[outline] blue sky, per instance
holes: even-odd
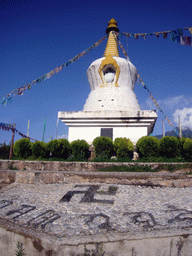
[[[104,1],[94,1],[24,0],[0,0],[0,98],[12,91],[40,77],[64,63],[89,47],[104,36],[109,21],[112,17],[117,20],[120,32],[135,33],[148,33],[173,30],[192,26],[192,0],[186,0],[178,2],[172,1],[137,1]],[[123,37],[119,38],[128,53],[130,60],[136,67],[141,77],[172,123],[176,126],[179,114],[183,125],[192,128],[192,63],[192,47],[179,44],[170,40],[169,36],[164,40],[161,34],[159,39],[156,35],[137,39]],[[51,136],[55,138],[58,111],[81,111],[90,91],[86,71],[92,61],[103,56],[107,40],[105,40],[101,45],[69,66],[47,80],[32,86],[31,90],[26,90],[22,96],[15,96],[12,102],[5,107],[0,104],[0,122],[12,124],[16,123],[17,130],[27,135],[27,123],[30,119],[29,136],[38,140],[42,140],[44,120],[46,115],[45,143],[49,141]],[[157,109],[149,97],[148,92],[136,84],[135,92],[142,109]],[[59,120],[58,131],[58,138],[66,137],[68,128]],[[11,139],[11,132],[0,130],[0,143],[4,142],[9,143]],[[153,134],[162,134],[162,115],[158,112],[159,116]],[[173,130],[165,120],[165,131]],[[188,31],[184,30],[184,36],[192,36]],[[14,140],[21,138],[17,133]],[[120,57],[124,57],[120,49]]]

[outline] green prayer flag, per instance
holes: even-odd
[[[45,116],[44,123],[43,136],[42,140],[44,143],[44,138],[46,127],[46,118]]]

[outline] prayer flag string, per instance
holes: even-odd
[[[88,53],[93,49],[99,46],[107,37],[107,35],[105,35],[105,36],[85,50],[74,57],[65,63],[63,64],[51,71],[35,80],[33,80],[30,84],[26,84],[12,91],[5,96],[1,99],[1,103],[5,106],[10,102],[11,102],[14,96],[19,95],[23,95],[23,92],[28,89],[31,89],[31,86],[41,82],[48,79],[53,75],[57,73],[62,70],[66,67],[73,63],[81,57],[86,55]]]
[[[13,131],[14,129],[14,131],[19,133],[20,136],[24,138],[28,138],[30,140],[38,141],[30,137],[23,134],[16,129],[15,130],[15,126],[11,124],[1,123],[0,124],[0,129],[7,131],[12,130]]]
[[[179,135],[178,131],[176,129],[169,119],[168,118],[167,116],[161,108],[154,97],[153,96],[149,89],[148,89],[146,85],[141,78],[139,74],[137,74],[137,80],[141,83],[142,87],[148,91],[153,102],[162,114],[167,121],[169,125],[173,127],[176,134]],[[118,40],[118,44],[119,44],[121,49],[123,53],[126,57],[128,60],[128,55],[120,41],[121,40]]]
[[[163,116],[167,121],[170,126],[174,128],[174,132],[175,131],[177,135],[179,135],[178,131],[176,129],[169,119],[168,118],[167,116],[159,105],[156,100],[153,96],[149,89],[148,89],[146,85],[141,78],[139,74],[137,76],[139,82],[141,83],[142,87],[148,91],[150,95],[150,99],[151,98],[153,102],[162,114]]]
[[[139,74],[138,73],[138,78],[140,82],[144,89],[145,89],[149,92],[150,96],[150,98],[151,98],[153,102],[160,111],[164,117],[167,121],[170,126],[174,128],[174,130],[178,136],[178,133],[176,129],[169,119],[168,118],[167,116],[161,108],[154,97],[153,96],[149,90],[146,85],[141,78]]]
[[[192,37],[188,36],[183,36],[183,30],[188,30],[192,36],[192,27],[187,27],[185,28],[180,29],[165,31],[149,33],[124,33],[126,32],[120,33],[120,35],[118,36],[125,35],[128,37],[134,38],[135,39],[139,39],[139,37],[141,37],[145,39],[150,35],[150,36],[155,35],[158,39],[161,34],[165,40],[168,36],[169,33],[170,35],[170,40],[181,44],[182,45],[192,46]]]

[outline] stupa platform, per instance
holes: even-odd
[[[108,111],[88,111],[66,112],[58,111],[58,118],[63,122],[69,127],[68,138],[70,142],[74,140],[81,139],[85,139],[90,145],[96,137],[100,136],[104,136],[108,135],[110,137],[114,140],[119,137],[124,137],[129,138],[135,145],[140,137],[149,135],[153,130],[157,117],[156,111],[151,110],[129,111],[116,111],[114,110]]]

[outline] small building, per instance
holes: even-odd
[[[87,71],[87,75],[91,91],[87,99],[83,111],[71,112],[58,111],[58,118],[69,127],[68,136],[68,140],[71,141],[79,139],[85,139],[90,145],[97,136],[106,136],[111,138],[114,140],[119,137],[125,137],[130,139],[135,145],[139,138],[151,134],[153,130],[157,117],[156,111],[146,110],[141,110],[139,103],[134,92],[134,88],[137,77],[137,70],[133,64],[127,59],[119,57],[117,39],[119,31],[117,23],[114,19],[111,19],[106,30],[108,37],[107,43],[103,57],[92,62]]]

